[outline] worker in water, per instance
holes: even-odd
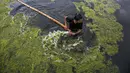
[[[82,15],[80,13],[76,13],[74,17],[70,17],[66,16],[64,17],[65,25],[64,29],[66,30],[69,29],[69,35],[75,36],[81,34],[82,30],[83,20]]]

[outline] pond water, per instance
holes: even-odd
[[[130,27],[130,1],[128,0],[117,0],[121,6],[121,9],[116,12],[118,13],[116,13],[118,21],[123,25],[124,31],[123,29],[124,36],[123,41],[119,43],[119,53],[114,56],[113,57],[113,62],[117,65],[118,65],[119,68],[121,73],[130,73],[130,57],[129,59],[130,52],[129,54],[130,50],[130,44],[129,46],[130,38],[130,33],[129,35]],[[58,0],[54,1],[52,0],[52,2],[48,0],[25,0],[25,2],[26,2],[30,5],[41,10],[47,14],[58,20],[63,23],[64,23],[64,16],[69,16],[73,15],[77,12],[78,12],[75,7],[73,3],[71,2],[76,1],[81,1],[79,0]],[[59,26],[55,24],[51,21],[45,17],[39,14],[38,14],[30,9],[29,9],[25,7],[19,3],[14,3],[16,4],[11,4],[11,7],[16,9],[10,13],[13,15],[15,15],[15,13],[19,12],[23,12],[27,15],[31,16],[30,21],[29,19],[29,23],[30,23],[43,29],[43,30],[47,30],[48,32],[54,30],[59,29],[63,30]]]
[[[54,1],[44,0],[28,0],[23,1],[30,5],[40,10],[41,11],[42,11],[47,14],[61,22],[64,23],[64,16],[67,16],[74,15],[77,11],[74,5],[71,0],[58,0]],[[39,14],[30,9],[19,3],[14,3],[16,4],[11,4],[11,6],[9,7],[15,8],[9,13],[12,15],[14,15],[19,12],[23,12],[27,15],[31,16],[30,23],[33,25],[35,25],[43,29],[47,29],[47,30],[49,29],[50,30],[54,28],[55,28],[59,27],[56,25],[50,20],[42,15]]]
[[[119,4],[121,5],[121,9],[117,12],[117,17],[118,21],[122,24],[123,28],[124,37],[122,42],[119,43],[119,53],[113,57],[113,62],[118,65],[119,68],[121,73],[130,73],[130,56],[129,58],[130,54],[130,31],[129,33],[130,29],[130,0],[118,0]]]

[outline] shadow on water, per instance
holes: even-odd
[[[130,73],[130,57],[129,59],[130,51],[130,43],[129,45],[130,41],[130,32],[129,34],[130,28],[130,9],[129,11],[130,7],[130,0],[118,0],[119,4],[121,5],[121,9],[116,12],[116,15],[119,23],[120,22],[122,24],[123,28],[124,37],[122,42],[119,43],[119,53],[113,57],[113,62],[118,65],[119,68],[121,73]]]

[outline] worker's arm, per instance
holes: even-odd
[[[73,34],[75,35],[81,33],[82,30],[80,28],[78,31]]]
[[[66,27],[67,25],[67,21],[66,20],[67,16],[64,16],[64,21]]]
[[[72,35],[76,35],[80,33],[81,33],[82,30],[80,29],[76,32],[69,31],[69,34]]]
[[[67,30],[68,29],[67,22],[66,20],[67,16],[64,16],[64,21],[65,25],[64,29]]]

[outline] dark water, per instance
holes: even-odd
[[[47,14],[56,19],[62,23],[64,23],[64,16],[70,16],[70,15],[72,16],[79,11],[76,10],[76,8],[72,2],[74,1],[68,0],[56,0],[53,2],[52,2],[49,0],[30,0],[26,1],[28,0],[22,0],[31,6],[36,8],[40,10],[41,11],[42,11]],[[16,4],[11,4],[11,6],[9,7],[15,8],[9,13],[12,15],[14,15],[19,12],[24,12],[26,15],[31,16],[30,21],[31,19],[30,23],[33,25],[35,25],[43,29],[47,29],[47,30],[49,29],[50,30],[54,28],[58,28],[59,27],[50,20],[42,15],[41,15],[30,9],[19,3],[14,3]]]
[[[77,13],[81,13],[84,18],[84,16],[82,12],[78,12],[74,4],[72,3],[75,2],[79,2],[82,0],[56,0],[53,2],[52,2],[49,0],[23,0],[25,2],[29,5],[35,8],[36,8],[41,11],[56,19],[62,23],[64,23],[64,16],[73,16]],[[64,30],[61,27],[56,24],[46,17],[43,17],[45,16],[39,14],[23,5],[17,2],[15,3],[10,5],[10,7],[14,8],[13,9],[10,13],[11,15],[15,15],[17,13],[21,12],[25,14],[26,15],[31,16],[29,20],[28,19],[28,23],[34,26],[36,26],[40,28],[45,32],[46,32],[47,35],[48,33],[48,32],[59,30]],[[85,26],[84,28],[83,26],[83,33],[84,33],[83,37],[84,41],[89,41],[92,37],[92,35],[91,37],[92,33],[90,33],[89,29],[86,28],[86,22],[86,20],[83,25],[84,26]],[[43,34],[45,34],[44,32]],[[86,43],[87,45],[87,42]]]
[[[130,73],[130,0],[118,0],[120,5],[121,5],[121,9],[117,12],[117,17],[119,22],[122,24],[123,28],[124,37],[122,42],[119,43],[119,53],[113,57],[113,62],[117,65],[118,65],[119,68],[121,73]]]
[[[129,58],[130,52],[130,48],[129,50],[130,46],[129,44],[130,42],[130,32],[129,34],[130,28],[130,0],[117,0],[121,6],[121,9],[116,12],[118,13],[116,13],[118,21],[123,25],[123,27],[124,31],[123,29],[124,36],[123,41],[119,43],[119,53],[114,56],[113,59],[114,64],[118,65],[119,68],[121,73],[130,73],[130,56]],[[73,3],[71,2],[76,1],[80,1],[78,0],[56,0],[55,2],[51,2],[48,0],[25,0],[25,2],[26,2],[30,5],[41,10],[47,14],[60,21],[63,23],[64,23],[63,18],[64,20],[64,16],[74,15],[77,11]],[[45,30],[49,30],[48,32],[52,30],[60,29],[60,27],[55,24],[51,21],[49,20],[45,17],[39,14],[38,14],[30,9],[27,8],[23,6],[19,3],[15,3],[17,4],[12,4],[11,7],[15,8],[14,12],[12,12],[12,16],[13,15],[18,12],[23,12],[27,15],[31,16],[30,21],[31,19],[30,23],[36,26],[41,26],[39,27]],[[17,9],[18,7],[18,11]]]

